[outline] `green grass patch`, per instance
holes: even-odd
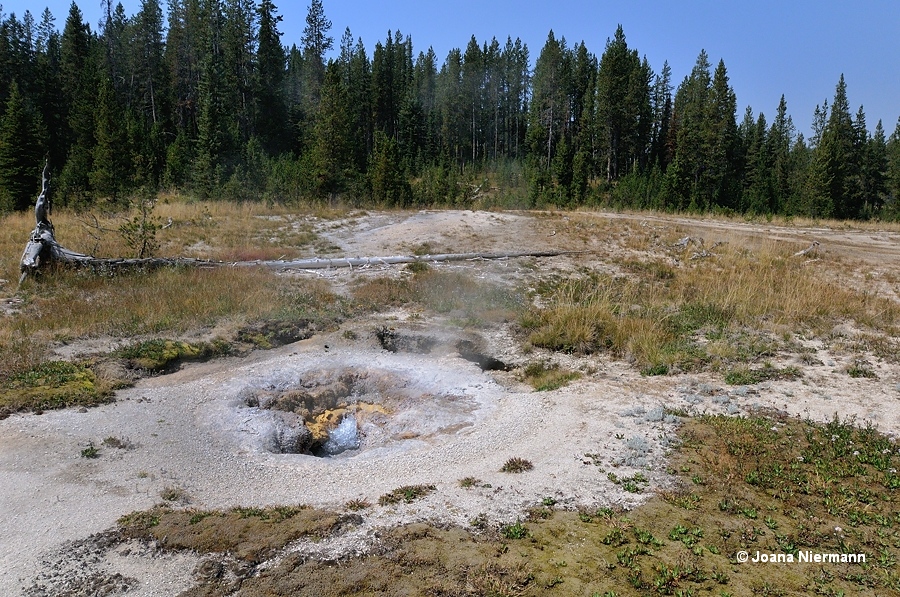
[[[795,380],[802,376],[802,372],[798,368],[794,367],[777,368],[767,363],[761,368],[755,368],[741,367],[733,369],[727,372],[724,377],[725,382],[730,385],[751,385],[774,380]]]
[[[92,406],[107,402],[111,399],[112,391],[108,384],[103,383],[86,365],[61,361],[50,361],[14,375],[0,383],[0,413],[8,413],[26,410],[33,410],[37,411],[62,408],[72,406]]]
[[[427,495],[436,490],[436,486],[432,485],[410,485],[397,488],[386,494],[379,497],[379,505],[392,505],[400,503],[410,503]]]
[[[523,368],[523,380],[530,385],[537,391],[551,391],[566,386],[572,381],[578,379],[582,376],[577,372],[564,370],[556,364],[550,364],[542,361],[528,364]]]
[[[518,457],[513,457],[508,459],[501,468],[501,472],[514,473],[521,473],[533,470],[534,467],[532,461]]]

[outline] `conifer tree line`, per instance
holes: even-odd
[[[279,201],[344,201],[388,206],[467,205],[489,184],[494,202],[516,207],[600,205],[682,211],[799,215],[817,217],[900,219],[900,121],[889,138],[880,121],[870,133],[862,106],[852,114],[842,75],[831,98],[816,108],[810,138],[796,131],[783,96],[771,119],[748,108],[739,120],[736,97],[723,60],[714,65],[702,50],[691,71],[677,85],[667,62],[656,70],[630,46],[620,25],[597,56],[582,43],[572,46],[551,31],[536,57],[520,39],[470,41],[441,59],[431,50],[415,52],[410,36],[390,31],[369,56],[365,46],[346,29],[336,44],[322,0],[311,0],[301,40],[288,46],[283,43],[278,10],[271,0],[169,0],[164,11],[159,0],[141,0],[139,12],[127,16],[122,5],[103,0],[100,30],[93,32],[74,1],[60,30],[48,9],[38,17],[0,13],[0,212],[28,208],[34,200],[44,159],[51,161],[57,204],[86,207],[98,202],[122,206],[135,194],[175,188],[201,198]]]

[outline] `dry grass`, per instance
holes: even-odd
[[[533,344],[556,350],[585,353],[606,350],[615,355],[633,359],[642,367],[672,367],[691,368],[714,361],[708,348],[729,360],[750,361],[772,351],[763,343],[744,342],[749,330],[771,335],[802,332],[821,336],[839,322],[850,320],[862,328],[893,335],[900,320],[900,306],[885,298],[848,288],[831,280],[830,273],[769,245],[751,253],[727,246],[717,249],[715,258],[687,261],[675,268],[659,263],[640,266],[626,261],[627,276],[613,276],[587,271],[580,277],[560,280],[541,287],[544,307],[524,316],[523,323]],[[706,340],[707,349],[695,342],[700,336]]]
[[[201,333],[216,328],[234,332],[262,320],[289,320],[339,317],[338,299],[322,281],[298,284],[264,269],[223,267],[210,269],[174,268],[107,275],[95,272],[55,271],[27,281],[16,291],[19,258],[34,218],[26,213],[4,215],[0,233],[0,289],[16,295],[15,311],[0,318],[0,382],[25,373],[49,360],[51,344],[107,336],[112,338],[178,336]],[[286,208],[222,202],[190,203],[175,197],[164,197],[156,204],[154,216],[161,223],[172,222],[158,233],[161,256],[190,256],[220,260],[290,258],[326,247],[312,231],[312,216],[291,215]],[[69,249],[102,257],[130,255],[118,227],[134,214],[76,213],[65,211],[53,214],[58,240]],[[278,332],[263,325],[259,337]]]
[[[217,201],[211,202],[190,202],[181,196],[161,196],[153,210],[153,218],[160,226],[167,226],[156,233],[159,244],[158,257],[189,257],[227,261],[264,259],[295,258],[308,255],[314,250],[320,254],[333,248],[320,240],[313,230],[313,224],[316,219],[335,217],[338,213],[322,212],[297,216],[297,210],[284,206]],[[119,230],[120,226],[137,214],[136,210],[120,212],[104,212],[100,210],[79,213],[67,210],[54,213],[53,218],[57,240],[68,249],[100,257],[134,257]],[[0,278],[12,281],[18,279],[18,263],[29,233],[34,227],[33,215],[28,212],[3,215],[0,230]]]

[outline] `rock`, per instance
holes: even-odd
[[[313,435],[300,418],[292,413],[277,413],[274,422],[274,429],[269,448],[272,453],[298,454],[310,454],[314,441]]]

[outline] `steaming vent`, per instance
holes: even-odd
[[[264,388],[246,389],[240,394],[243,403],[255,411],[259,420],[264,449],[275,454],[303,454],[321,457],[350,457],[365,450],[410,440],[430,438],[444,434],[457,433],[474,424],[477,402],[472,398],[452,392],[434,392],[434,388],[449,387],[438,379],[429,380],[428,371],[401,372],[384,369],[343,369],[312,371],[287,387],[268,386]]]

